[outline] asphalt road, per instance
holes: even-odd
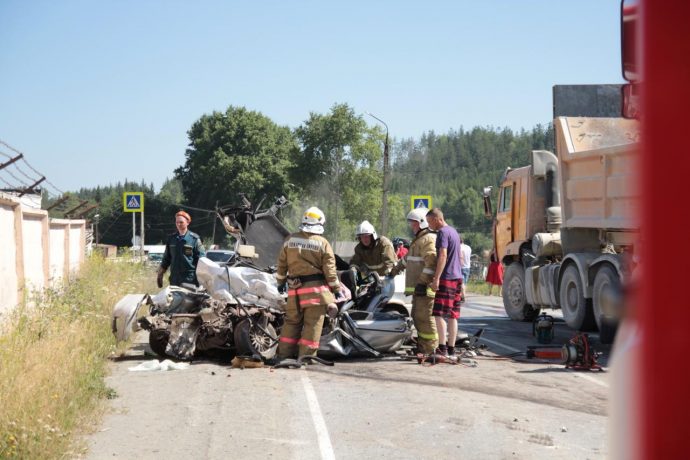
[[[314,365],[304,370],[236,369],[208,362],[192,364],[188,369],[163,372],[131,372],[127,369],[151,357],[141,357],[142,344],[134,344],[130,359],[114,362],[108,384],[118,393],[100,424],[84,441],[88,448],[85,459],[277,458],[314,459],[324,458],[467,459],[594,459],[607,457],[607,409],[609,373],[570,371],[559,364],[530,360],[476,358],[477,367],[444,364],[426,366],[392,357],[379,360],[338,361],[334,367]],[[483,343],[488,346],[488,356],[508,354],[536,344],[529,324],[511,322],[505,315],[498,297],[469,296],[467,305],[463,308],[460,329],[472,333],[484,327]],[[574,334],[562,322],[556,325],[556,343],[563,343]],[[604,366],[610,348],[598,345],[594,336],[595,349],[602,351]]]

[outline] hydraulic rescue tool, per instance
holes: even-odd
[[[550,359],[559,360],[569,369],[580,370],[595,370],[602,371],[604,370],[596,360],[602,354],[594,350],[589,343],[588,334],[578,332],[569,342],[561,346],[528,346],[526,356],[528,358]]]

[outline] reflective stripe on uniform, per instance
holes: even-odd
[[[417,256],[407,256],[407,260],[410,262],[419,262],[424,260],[423,257]]]
[[[285,275],[280,275],[276,274],[276,279],[279,281],[283,281],[287,278],[286,277]]]
[[[317,252],[321,251],[322,247],[322,243],[318,240],[308,239],[296,237],[292,237],[283,245],[289,248],[298,249],[303,250],[301,249]]]
[[[383,267],[385,265],[381,263],[381,264],[372,265],[366,264],[365,265],[370,269],[378,269]]]
[[[296,289],[297,296],[298,295],[313,293],[325,292],[329,290],[326,286],[322,285],[321,286],[311,287],[300,288]]]
[[[296,339],[288,337],[280,337],[280,342],[282,342],[290,344],[298,344],[298,339]]]
[[[437,340],[438,340],[438,333],[424,333],[418,330],[417,332],[419,337],[426,340],[432,340],[430,341]]]
[[[433,275],[436,272],[433,269],[429,268],[424,268],[421,273]]]
[[[301,288],[295,289],[288,289],[288,296],[293,296],[311,294],[316,293],[327,292],[330,290],[326,286],[322,285],[321,286]]]
[[[297,342],[299,345],[303,345],[306,346],[310,348],[319,348],[320,344],[319,342],[311,341],[305,339],[301,339]]]
[[[321,299],[319,298],[315,298],[311,299],[303,299],[305,300],[300,299],[300,306],[307,305],[320,305],[321,303]]]
[[[327,284],[331,287],[339,287],[340,285],[340,283],[336,280],[337,281],[332,281]]]
[[[413,294],[414,292],[414,288],[412,287],[405,287],[404,293],[407,294]]]

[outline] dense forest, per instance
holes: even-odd
[[[431,195],[433,205],[442,209],[448,221],[460,231],[473,249],[478,250],[490,248],[491,220],[485,217],[482,198],[482,189],[487,186],[494,186],[493,203],[497,202],[497,187],[507,167],[518,167],[528,165],[530,152],[537,149],[554,150],[552,125],[538,125],[529,131],[523,130],[515,132],[507,128],[478,127],[468,130],[462,128],[438,135],[433,130],[423,134],[419,140],[410,139],[396,143],[391,187],[393,192],[404,198],[413,195]],[[409,207],[409,197],[405,204]]]
[[[205,243],[226,244],[226,236],[213,211],[218,206],[238,204],[242,192],[255,203],[265,197],[270,201],[283,194],[293,203],[281,216],[290,229],[296,228],[304,208],[313,205],[321,207],[327,214],[327,237],[331,240],[354,241],[354,228],[361,220],[368,219],[379,229],[381,224],[383,131],[380,126],[370,124],[346,104],[336,104],[325,114],[313,113],[296,129],[280,126],[259,112],[232,106],[225,111],[203,115],[188,131],[189,143],[184,162],[157,192],[151,183],[129,181],[76,191],[51,211],[52,216],[59,217],[82,202],[99,205],[87,216],[98,225],[99,242],[127,246],[131,244],[132,216],[122,210],[122,192],[143,191],[145,199],[146,244],[159,244],[174,230],[174,212],[184,208],[194,217],[190,229],[201,235]],[[497,186],[506,168],[527,165],[532,149],[553,150],[553,130],[550,124],[516,132],[507,128],[477,127],[467,130],[462,127],[443,134],[427,131],[417,138],[392,140],[389,197],[389,237],[411,237],[404,218],[410,207],[410,195],[431,195],[434,205],[442,208],[449,223],[458,228],[475,252],[490,248],[491,222],[484,216],[481,192],[486,185]],[[44,203],[47,208],[59,198],[45,196]]]

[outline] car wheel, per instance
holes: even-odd
[[[166,349],[169,339],[170,333],[168,329],[154,329],[149,332],[149,345],[153,352],[159,356],[165,358],[172,358],[166,353]]]
[[[273,338],[277,338],[276,332],[273,326],[269,324],[264,328],[267,334],[255,325],[252,327],[249,320],[245,319],[238,324],[234,332],[234,339],[237,356],[250,356],[259,355],[265,360],[274,358],[277,352],[278,342]]]

